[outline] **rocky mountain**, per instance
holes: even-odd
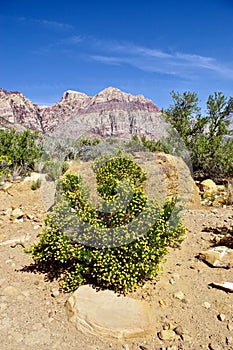
[[[160,109],[148,99],[141,95],[134,96],[115,88],[109,87],[94,96],[87,96],[86,94],[70,90],[66,91],[63,95],[60,101],[51,106],[40,106],[33,103],[19,92],[10,92],[0,89],[0,126],[7,128],[11,127],[18,128],[23,126],[32,129],[51,134],[71,136],[92,135],[103,137],[111,137],[128,138],[135,134],[141,135],[144,134],[149,137],[159,138],[166,133],[167,124],[163,119]]]

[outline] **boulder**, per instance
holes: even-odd
[[[164,202],[165,198],[177,197],[183,207],[191,209],[199,208],[201,204],[200,200],[199,191],[192,177],[190,169],[182,158],[160,152],[153,153],[139,152],[135,154],[135,160],[143,169],[147,174],[147,180],[144,187],[146,195],[147,195],[156,199],[160,202]]]
[[[74,323],[77,329],[81,332],[99,337],[101,336],[109,338],[122,339],[143,336],[152,332],[151,326],[152,324],[152,314],[149,305],[145,302],[128,297],[118,295],[112,291],[108,290],[102,291],[97,291],[90,286],[86,285],[77,289],[68,299],[66,303],[66,307],[69,320]]]

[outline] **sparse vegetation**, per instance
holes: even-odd
[[[38,180],[33,180],[32,185],[31,183],[31,188],[33,191],[40,188],[41,186],[41,181],[42,183],[41,179],[36,179]]]

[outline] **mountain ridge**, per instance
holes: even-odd
[[[142,95],[132,95],[113,87],[108,87],[93,96],[89,96],[84,93],[73,90],[68,90],[64,92],[60,100],[51,106],[42,106],[33,103],[20,92],[16,91],[6,91],[0,87],[0,126],[7,128],[11,127],[16,128],[20,126],[47,133],[61,133],[68,128],[68,132],[79,135],[87,133],[102,137],[107,137],[111,136],[115,137],[128,138],[134,134],[140,135],[145,134],[154,138],[159,138],[164,134],[166,126],[160,110],[150,99],[146,98]]]

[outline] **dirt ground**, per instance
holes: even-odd
[[[73,324],[68,321],[64,305],[69,295],[59,291],[58,281],[48,282],[43,274],[36,274],[23,271],[24,266],[30,266],[31,258],[24,253],[23,246],[29,247],[31,243],[37,241],[45,212],[44,205],[41,199],[40,190],[32,191],[29,183],[14,183],[7,191],[0,190],[0,341],[2,350],[47,350],[51,349],[76,350],[85,349],[89,350],[100,349],[133,350],[184,349],[188,350],[205,349],[220,350],[224,349],[229,350],[233,349],[233,294],[210,286],[211,282],[233,281],[233,269],[212,268],[196,257],[198,254],[211,246],[211,241],[217,234],[205,228],[224,227],[233,227],[233,206],[223,208],[203,207],[197,210],[184,210],[184,220],[187,227],[187,237],[179,249],[171,249],[160,275],[153,281],[147,283],[131,296],[148,301],[153,311],[153,333],[144,338],[119,341],[97,338],[80,333],[75,328]],[[177,334],[174,340],[161,340],[158,336],[159,331],[176,329]],[[21,208],[25,215],[19,220],[11,220],[12,209]]]

